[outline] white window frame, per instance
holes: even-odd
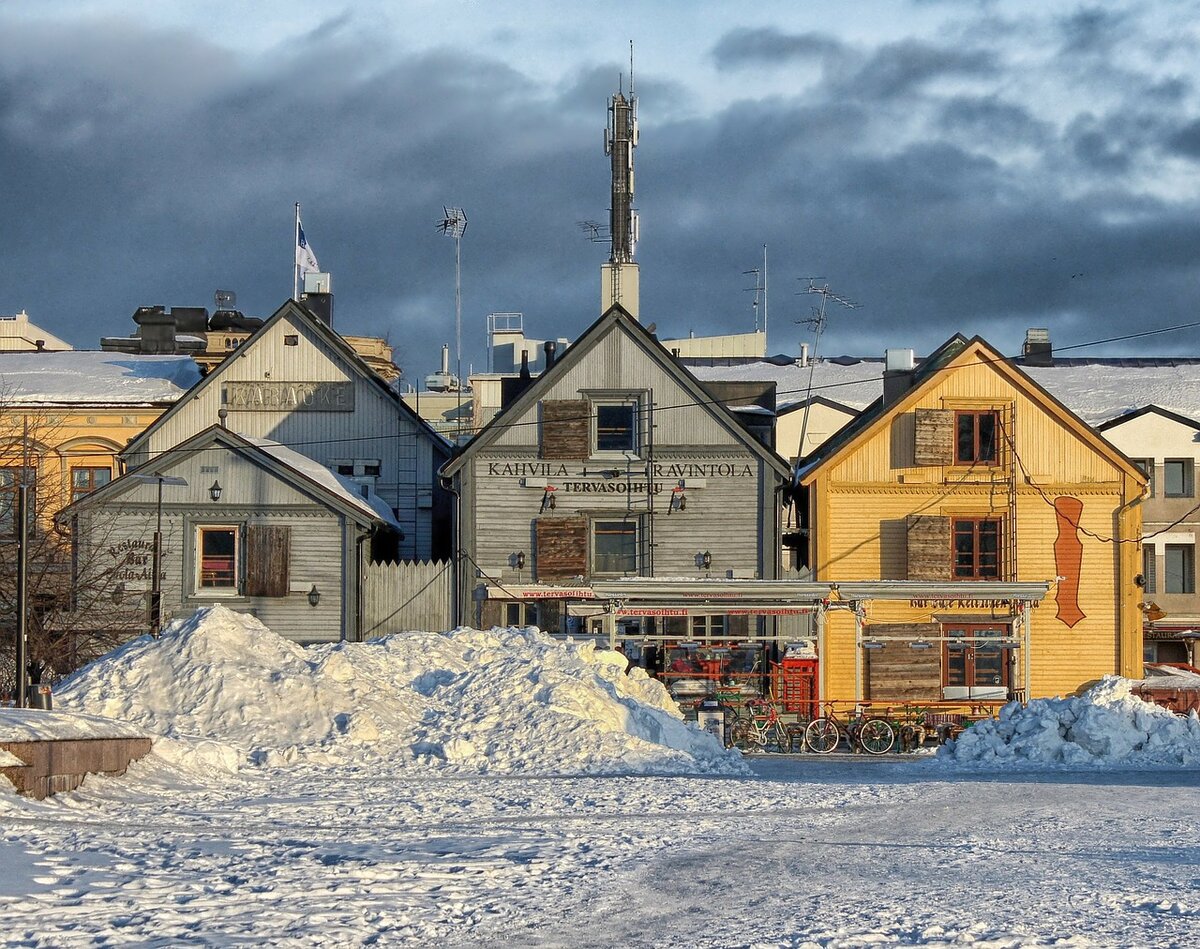
[[[201,597],[227,597],[232,598],[241,596],[245,579],[242,544],[242,525],[235,523],[206,523],[194,525],[194,558],[193,595]],[[206,531],[215,531],[232,532],[234,539],[233,563],[234,567],[234,582],[232,586],[203,586],[203,536]]]
[[[643,449],[643,425],[642,421],[645,402],[644,393],[635,391],[629,392],[607,391],[588,394],[590,409],[590,449],[592,458],[628,459],[641,457]],[[627,408],[632,412],[631,427],[631,447],[627,449],[601,449],[599,443],[599,420],[600,408],[620,407]]]

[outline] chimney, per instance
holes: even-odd
[[[554,365],[556,357],[557,343],[552,340],[546,340],[543,345],[545,356],[545,370],[549,370]]]
[[[441,365],[440,372],[445,375],[449,376],[449,349],[448,344],[443,344],[441,351]]]
[[[300,299],[317,318],[328,326],[332,327],[333,305],[334,298],[330,274],[325,272],[305,272],[302,291]]]
[[[800,359],[799,364],[801,368],[808,368],[809,352],[809,344],[805,342],[800,345]]]
[[[1028,328],[1026,334],[1023,349],[1024,365],[1029,366],[1041,366],[1048,367],[1054,365],[1052,345],[1048,328]]]
[[[531,377],[529,366],[529,356],[528,351],[523,349],[521,355],[521,364],[519,376],[522,380],[529,380]]]
[[[45,351],[45,339],[35,339],[34,342],[36,352],[41,352]]]
[[[883,376],[883,401],[885,405],[893,403],[912,387],[915,358],[913,349],[886,349],[884,358],[885,366]]]
[[[518,377],[507,376],[501,379],[501,410],[505,408],[534,383],[529,369],[528,350],[522,350],[521,372]]]

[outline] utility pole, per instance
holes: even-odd
[[[17,687],[16,696],[16,708],[28,708],[27,675],[26,667],[27,663],[28,569],[28,486],[26,482],[27,468],[22,468],[18,487],[16,512],[17,518],[18,554],[16,584],[16,599],[17,617],[15,658]]]
[[[820,278],[808,278],[808,287],[800,293],[820,295],[821,299],[819,307],[814,309],[812,318],[800,322],[806,323],[814,328],[815,338],[810,362],[805,405],[797,456],[798,460],[804,457],[804,447],[811,408],[811,396],[814,370],[821,337],[826,324],[827,303],[831,300],[839,305],[852,309],[858,305],[831,292],[827,281],[819,287],[816,282]]]
[[[462,391],[463,385],[461,359],[461,243],[467,224],[467,215],[461,207],[444,207],[444,216],[438,228],[444,234],[453,238],[455,242],[455,309],[457,394],[458,392],[456,419],[456,445],[462,433]]]

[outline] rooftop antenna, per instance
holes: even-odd
[[[762,329],[765,338],[767,331],[767,245],[763,244],[763,260],[761,268],[757,267],[743,272],[743,275],[755,275],[755,286],[750,288],[743,288],[748,292],[753,292],[754,331],[759,333],[759,307],[761,301]]]
[[[811,397],[814,371],[821,337],[827,322],[827,305],[831,301],[850,309],[858,308],[857,304],[832,292],[827,281],[817,285],[821,278],[811,277],[798,279],[807,279],[808,285],[800,294],[818,294],[821,298],[819,306],[812,309],[812,317],[796,322],[806,324],[814,328],[814,341],[805,396],[805,405],[797,457],[802,458],[804,454],[804,447],[811,406]]]
[[[442,234],[452,237],[455,242],[455,310],[456,368],[458,399],[458,410],[456,414],[457,433],[461,435],[462,413],[461,335],[461,241],[467,226],[467,215],[461,207],[444,207],[444,216],[438,227]]]

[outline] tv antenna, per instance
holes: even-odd
[[[584,233],[587,240],[596,243],[611,243],[611,229],[609,225],[593,220],[583,220],[577,222],[577,227]]]
[[[755,275],[755,286],[750,288],[743,288],[748,292],[753,292],[754,332],[759,332],[759,309],[761,301],[762,331],[766,337],[767,329],[767,246],[765,243],[762,248],[763,254],[762,266],[743,271],[743,275]]]
[[[444,216],[438,227],[442,234],[453,238],[455,242],[455,325],[456,347],[456,368],[458,399],[456,418],[457,432],[461,435],[462,415],[461,333],[461,241],[467,226],[467,215],[461,207],[444,207]]]
[[[827,323],[827,308],[830,301],[849,309],[857,308],[858,304],[832,292],[827,281],[822,282],[820,277],[797,278],[808,281],[808,286],[798,293],[803,294],[815,294],[820,296],[820,305],[812,308],[812,317],[795,322],[810,325],[814,331],[814,341],[812,353],[809,363],[809,372],[805,397],[805,406],[798,450],[798,459],[803,457],[811,404],[811,397],[815,365],[821,337]]]

